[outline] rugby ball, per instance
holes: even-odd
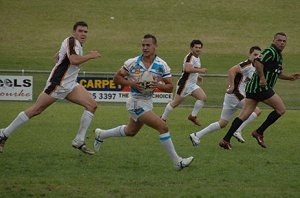
[[[150,88],[151,84],[152,81],[153,83],[154,78],[153,80],[153,76],[151,72],[150,71],[146,71],[144,72],[143,72],[139,80],[140,85],[144,86],[143,87],[142,95],[143,94],[149,94],[153,92],[153,90],[154,89]]]

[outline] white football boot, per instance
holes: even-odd
[[[75,138],[72,142],[72,146],[77,149],[78,149],[84,153],[87,154],[91,155],[95,154],[95,152],[87,147],[85,143],[86,142],[80,141],[79,141],[76,139]]]
[[[243,139],[242,135],[240,131],[236,131],[236,133],[235,131],[233,135],[239,142],[244,143],[245,142],[244,137]]]
[[[7,139],[7,138],[3,133],[4,129],[0,129],[0,153],[2,153],[4,148],[5,142]]]
[[[193,162],[194,158],[195,157],[190,156],[192,157],[185,158],[181,158],[181,159],[178,163],[174,164],[175,170],[178,170],[179,171],[187,167]]]
[[[194,147],[195,146],[196,147],[200,145],[200,140],[196,135],[196,133],[193,133],[189,135],[190,137],[190,139]]]
[[[100,138],[100,134],[105,130],[99,129],[101,128],[97,128],[94,130],[95,134],[94,149],[97,153],[100,149],[100,147],[103,142],[104,141]]]

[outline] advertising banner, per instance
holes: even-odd
[[[82,85],[89,91],[96,101],[115,102],[125,102],[128,97],[129,97],[130,89],[128,86],[123,86],[115,84],[112,77],[78,77],[78,80],[77,78],[78,83]],[[173,96],[172,97],[173,93],[168,93],[162,92],[159,90],[155,90],[154,93],[153,97],[153,101],[159,103],[167,103],[171,101]]]
[[[31,76],[12,76],[0,75],[0,100],[7,100],[26,101],[30,101],[32,100],[33,92],[33,77]]]

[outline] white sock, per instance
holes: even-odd
[[[76,140],[83,141],[85,140],[85,137],[87,130],[88,129],[93,118],[94,114],[86,110],[84,110],[84,111],[81,118],[80,125],[78,132],[75,138]]]
[[[100,139],[103,140],[110,137],[125,137],[126,135],[124,130],[125,130],[126,125],[122,125],[111,129],[105,130],[100,134]]]
[[[194,105],[193,111],[192,111],[191,115],[193,116],[197,116],[198,113],[204,105],[204,101],[200,100],[197,100]]]
[[[165,108],[164,112],[161,117],[162,119],[167,120],[169,113],[173,111],[173,108],[169,102]]]
[[[160,141],[166,151],[170,157],[173,162],[174,164],[175,162],[175,164],[179,162],[181,158],[178,156],[176,152],[169,132],[162,134],[159,135]]]
[[[255,112],[251,112],[253,113],[248,117],[248,119],[243,122],[241,126],[236,130],[240,132],[241,132],[244,127],[255,119],[257,118],[257,114]]]
[[[16,118],[11,122],[9,126],[4,129],[3,134],[7,137],[9,137],[15,130],[17,128],[29,120],[29,118],[25,113],[23,110],[22,112],[20,112]]]
[[[200,138],[205,135],[209,133],[211,133],[217,130],[221,129],[219,122],[213,122],[215,123],[211,123],[210,125],[198,132],[196,132],[196,136],[199,138]]]

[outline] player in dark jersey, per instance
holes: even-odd
[[[235,118],[230,128],[224,138],[219,142],[219,146],[225,149],[231,149],[230,140],[234,133],[239,127],[251,114],[260,101],[275,109],[268,116],[259,128],[252,132],[252,136],[256,139],[258,143],[261,147],[265,148],[267,147],[263,140],[264,131],[285,113],[285,106],[282,100],[279,95],[274,92],[273,88],[278,78],[284,80],[290,80],[292,81],[298,79],[300,75],[296,74],[287,75],[283,73],[283,68],[282,64],[283,60],[281,54],[286,45],[287,41],[287,37],[285,33],[279,32],[274,35],[273,41],[271,46],[263,51],[261,57],[255,60],[254,64],[256,68],[256,71],[253,75],[251,79],[246,86],[246,95],[245,104],[243,108],[238,117]]]
[[[242,108],[244,104],[245,100],[245,88],[247,83],[252,77],[255,71],[255,66],[254,68],[253,62],[260,54],[261,49],[257,46],[250,47],[248,59],[239,63],[239,64],[235,65],[228,70],[228,76],[227,80],[228,84],[224,98],[223,106],[220,118],[218,121],[212,123],[206,127],[199,131],[190,134],[190,139],[194,147],[200,145],[200,139],[204,136],[208,134],[216,131],[226,127],[229,121],[237,110]],[[242,135],[242,129],[248,124],[253,121],[256,117],[260,115],[261,110],[257,107],[253,113],[249,117],[237,130],[233,135],[239,142],[244,143],[245,141]]]

